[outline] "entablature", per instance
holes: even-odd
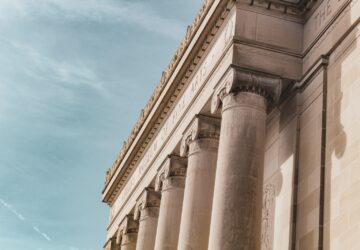
[[[200,10],[192,25],[188,27],[184,40],[181,43],[166,71],[163,73],[159,83],[146,106],[142,111],[139,119],[128,138],[111,168],[107,171],[105,186],[103,190],[103,201],[110,205],[113,203],[132,173],[138,161],[142,156],[153,137],[158,133],[162,122],[166,117],[168,112],[173,108],[178,98],[182,93],[185,85],[186,87],[199,63],[207,52],[208,48],[225,20],[233,8],[236,3],[246,3],[250,6],[265,7],[266,10],[281,12],[287,15],[305,18],[307,11],[317,2],[302,0],[298,1],[238,0],[205,0]],[[234,34],[227,34],[226,40],[230,41],[234,38]]]
[[[139,120],[129,136],[113,165],[107,172],[106,182],[103,191],[103,201],[110,205],[113,201],[126,181],[137,161],[145,150],[152,137],[157,133],[160,125],[175,102],[189,78],[192,76],[195,69],[202,58],[221,25],[232,8],[235,2],[234,0],[209,0],[205,1],[193,23],[188,29],[184,39],[172,60],[167,70],[163,74],[161,79],[153,94],[145,108],[142,112]]]

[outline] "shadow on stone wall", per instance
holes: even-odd
[[[322,206],[323,212],[323,219],[320,218],[320,230],[322,229],[323,235],[319,235],[320,243],[319,249],[333,249],[337,247],[341,247],[348,249],[345,245],[332,245],[333,236],[331,232],[335,229],[339,230],[341,225],[336,223],[332,214],[337,213],[341,214],[341,210],[340,205],[335,211],[333,205],[335,200],[339,198],[339,193],[332,192],[335,188],[336,175],[341,175],[345,173],[338,172],[349,166],[342,166],[343,158],[346,157],[347,150],[352,148],[348,144],[348,137],[342,121],[342,116],[349,103],[356,100],[348,100],[344,103],[344,91],[346,91],[346,85],[351,84],[345,81],[352,78],[346,77],[349,71],[344,63],[349,56],[356,50],[356,22],[351,28],[351,8],[352,4],[350,4],[343,12],[335,23],[344,31],[349,30],[341,38],[338,42],[338,47],[331,51],[326,56],[330,58],[330,64],[326,70],[326,81],[324,85],[325,96],[325,119],[323,128],[325,134],[323,137],[323,149],[322,162],[324,185]],[[352,245],[352,250],[357,247]],[[359,72],[352,72],[357,74],[357,79]],[[355,4],[357,0],[351,1]],[[351,180],[345,180],[347,183]]]

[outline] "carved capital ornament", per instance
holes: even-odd
[[[275,103],[279,100],[282,88],[283,82],[281,78],[276,76],[242,70],[231,67],[223,77],[219,85],[215,91],[212,99],[211,110],[212,113],[216,113],[221,107],[223,98],[230,94],[235,94],[241,92],[252,92],[265,97],[268,103]]]
[[[170,183],[169,184],[169,179],[172,177],[184,177],[185,179],[186,173],[187,159],[176,155],[169,155],[165,161],[164,162],[157,175],[155,183],[155,191],[160,191],[167,187]]]
[[[134,215],[134,220],[139,220],[141,217],[142,211],[147,208],[155,207],[159,207],[160,205],[160,200],[161,196],[159,192],[157,192],[152,188],[147,187],[142,193],[136,203]]]
[[[186,156],[189,152],[189,147],[190,143],[196,140],[205,138],[210,139],[219,139],[220,133],[220,126],[221,122],[220,119],[203,115],[196,115],[195,119],[193,121],[187,129],[184,134],[181,143],[180,152],[180,156]]]
[[[138,232],[138,222],[135,221],[133,215],[126,215],[122,222],[120,223],[117,234],[116,240],[116,244],[121,244],[123,238],[125,234],[136,233]]]

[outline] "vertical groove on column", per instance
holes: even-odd
[[[323,72],[323,87],[322,120],[321,143],[321,153],[320,186],[320,190],[319,213],[319,230],[318,249],[321,250],[323,249],[324,233],[324,219],[325,199],[325,180],[326,148],[326,140],[327,118],[327,65],[324,65]]]

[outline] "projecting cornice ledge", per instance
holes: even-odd
[[[212,100],[211,108],[211,112],[214,113],[218,111],[221,107],[223,98],[227,95],[232,93],[235,94],[239,92],[252,92],[264,96],[267,100],[269,105],[278,103],[285,86],[288,81],[278,76],[259,72],[255,72],[244,69],[231,65],[220,81],[214,93]]]
[[[296,16],[302,16],[308,12],[318,1],[319,0],[237,0],[238,3],[249,4],[247,5],[253,6],[260,7],[279,12]]]
[[[198,12],[191,25],[188,26],[185,36],[179,46],[171,60],[171,62],[163,73],[160,80],[148,102],[142,111],[138,121],[137,121],[130,134],[126,141],[125,140],[122,148],[111,168],[106,172],[106,176],[105,185],[103,189],[103,193],[106,192],[106,189],[115,175],[118,168],[128,152],[132,144],[135,140],[139,133],[141,128],[150,114],[165,88],[169,83],[170,79],[172,75],[175,71],[182,58],[195,37],[201,26],[205,18],[209,13],[211,8],[215,5],[224,7],[235,2],[235,0],[203,0],[203,3]],[[228,14],[229,10],[226,8],[224,13]],[[226,17],[224,15],[222,18]]]

